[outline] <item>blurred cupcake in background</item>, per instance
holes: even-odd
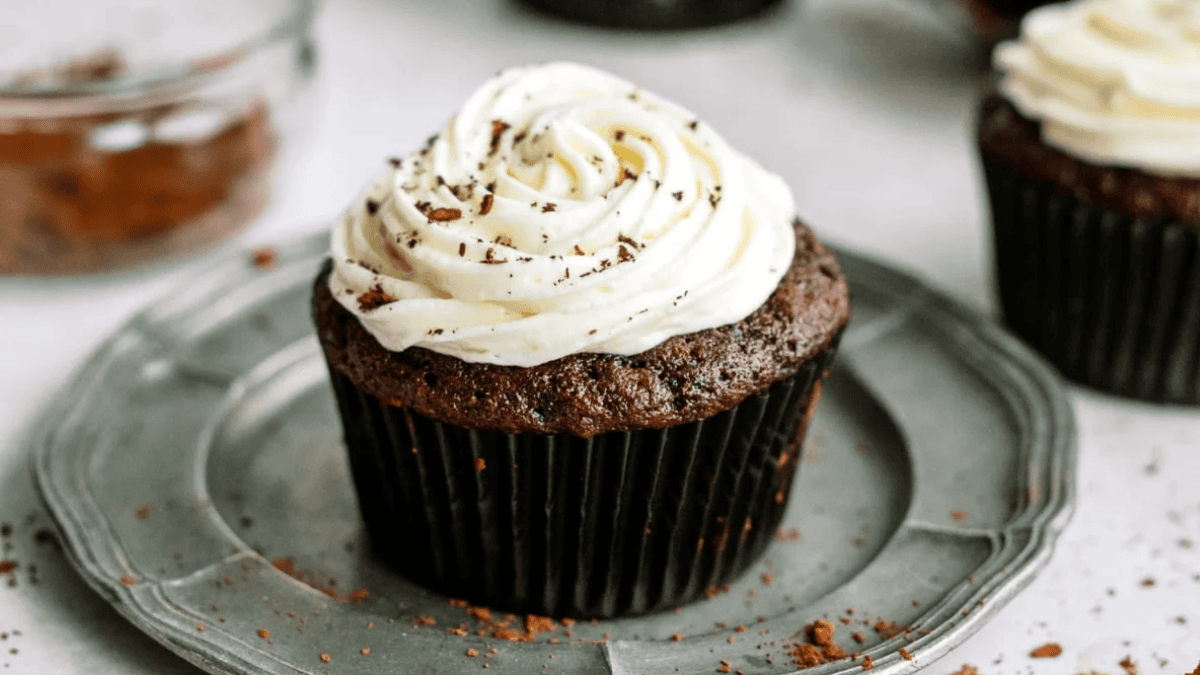
[[[544,12],[585,23],[609,27],[643,29],[677,29],[718,25],[749,17],[780,3],[781,0],[523,0],[526,4]]]
[[[997,283],[1005,322],[1071,379],[1112,393],[1154,401],[1200,403],[1200,3],[1193,0],[1083,0],[1034,10],[1024,19],[1019,40],[999,45],[993,57],[1000,81],[983,101],[978,138],[993,220]]]
[[[1022,17],[1030,11],[1043,5],[1052,4],[1047,0],[953,0],[967,13],[975,33],[986,39],[997,40],[1011,37],[1017,34]]]

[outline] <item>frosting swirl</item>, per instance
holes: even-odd
[[[482,86],[424,149],[397,161],[337,223],[332,238],[331,292],[385,348],[397,352],[416,345],[472,362],[531,367],[578,351],[633,355],[674,336],[735,322],[749,315],[769,297],[788,268],[794,251],[793,200],[784,182],[730,148],[718,135],[684,109],[599,70],[569,62],[506,70]]]
[[[1095,164],[1133,167],[1165,175],[1200,176],[1200,3],[1195,0],[1080,0],[1070,3],[1039,8],[1023,19],[1020,41],[1001,44],[994,53],[995,64],[1003,73],[1000,89],[1025,116],[1041,121],[1045,143]]]

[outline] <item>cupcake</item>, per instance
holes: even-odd
[[[391,164],[334,227],[331,257],[315,282],[314,316],[336,396],[361,512],[377,554],[410,578],[447,594],[508,611],[572,617],[607,617],[671,607],[695,598],[742,573],[765,548],[782,517],[805,430],[849,313],[846,281],[832,255],[795,216],[791,195],[780,179],[729,148],[714,131],[681,108],[607,73],[580,65],[558,63],[506,71],[484,84],[426,147]]]
[[[1020,41],[1001,44],[994,54],[1000,82],[983,102],[978,136],[994,228],[997,283],[1005,322],[1018,334],[1048,357],[1068,378],[1111,393],[1153,401],[1200,403],[1200,70],[1200,3],[1162,0],[1085,0],[1036,10],[1023,21]]]
[[[981,37],[992,40],[1002,39],[1016,35],[1022,16],[1036,8],[1058,0],[955,0],[966,12],[970,18],[974,31]]]
[[[643,0],[523,0],[529,5],[545,12],[585,23],[618,28],[651,29],[674,29],[712,26],[731,22],[751,16],[777,4],[781,0],[657,0],[650,2]]]

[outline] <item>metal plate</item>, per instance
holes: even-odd
[[[873,659],[876,673],[910,673],[958,644],[1025,585],[1049,558],[1054,539],[1068,519],[1073,496],[1074,426],[1062,389],[1045,365],[1000,329],[906,276],[848,253],[838,253],[852,286],[854,317],[809,436],[783,530],[751,573],[709,599],[666,613],[557,628],[523,644],[475,634],[480,625],[460,607],[393,574],[373,557],[365,541],[343,455],[332,397],[308,315],[309,288],[328,241],[318,236],[280,251],[274,268],[255,269],[248,257],[228,260],[136,318],[107,342],[46,411],[34,454],[37,483],[64,536],[72,561],[89,583],[130,620],[186,659],[214,673],[399,673],[536,672],[646,674],[713,673],[724,666],[750,674],[794,672],[790,649],[807,624],[822,617],[834,623],[836,643]],[[821,664],[814,673],[841,673],[861,669],[864,657]],[[879,620],[904,629],[876,631]],[[466,637],[447,632],[465,622]]]

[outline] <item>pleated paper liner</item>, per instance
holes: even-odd
[[[544,12],[583,23],[620,28],[647,29],[676,29],[718,25],[753,16],[771,6],[779,4],[779,0],[529,0],[523,0],[525,4]]]
[[[373,545],[380,556],[412,580],[457,598],[504,611],[579,618],[610,617],[670,608],[697,598],[742,574],[764,550],[781,522],[807,422],[820,394],[820,380],[834,356],[831,347],[791,377],[711,418],[660,430],[603,433],[587,439],[567,434],[511,434],[466,429],[434,421],[359,392],[345,376],[331,368],[361,510]]]
[[[1067,378],[1107,392],[1149,401],[1194,404],[1200,402],[1200,228],[1166,220],[1141,220],[1088,204],[1019,175],[994,158],[985,156],[983,162],[993,217],[998,290],[1005,320],[1010,328],[1053,362]]]

